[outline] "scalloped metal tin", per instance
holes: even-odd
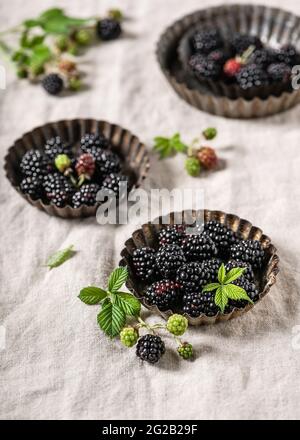
[[[200,212],[204,217],[204,221],[216,220],[237,232],[245,239],[251,239],[258,240],[264,248],[267,258],[267,262],[265,266],[259,274],[258,283],[259,295],[259,299],[254,306],[250,304],[243,309],[234,309],[230,314],[223,314],[219,313],[214,317],[208,317],[203,315],[196,318],[185,315],[191,325],[213,324],[229,320],[238,317],[252,309],[269,291],[271,287],[276,281],[276,277],[279,271],[279,260],[276,247],[271,243],[271,239],[259,228],[254,226],[250,222],[235,215],[219,211],[205,210]],[[156,307],[148,304],[143,296],[144,285],[135,276],[132,264],[132,255],[135,249],[145,246],[158,248],[158,231],[167,226],[162,224],[162,217],[160,217],[159,222],[142,224],[141,229],[136,230],[132,235],[125,243],[121,255],[120,265],[128,267],[129,276],[126,285],[129,290],[139,299],[146,308],[166,319],[174,313],[170,310],[163,312]],[[199,211],[183,211],[183,219],[188,219],[190,225],[190,219],[198,217]],[[170,213],[170,223],[174,225],[175,213]]]
[[[51,215],[69,219],[87,217],[96,215],[97,206],[83,206],[79,208],[74,208],[70,206],[59,208],[50,203],[45,203],[42,199],[34,200],[21,192],[19,186],[21,179],[21,174],[19,168],[20,161],[24,154],[31,148],[43,150],[45,141],[51,137],[55,136],[59,136],[65,141],[70,143],[75,149],[79,147],[79,142],[82,135],[89,132],[94,133],[103,132],[110,141],[112,145],[112,150],[119,154],[122,160],[122,170],[129,178],[129,190],[135,187],[139,187],[147,175],[150,165],[149,158],[146,147],[138,138],[129,131],[115,124],[100,120],[88,119],[74,119],[72,120],[64,120],[46,124],[24,134],[21,138],[17,139],[9,149],[5,159],[4,169],[7,177],[11,184],[22,197],[35,207],[46,212]]]
[[[288,43],[294,44],[300,52],[300,18],[289,12],[280,9],[257,5],[245,5],[233,4],[209,8],[192,13],[178,20],[166,29],[161,36],[157,45],[156,55],[161,68],[168,81],[179,96],[191,105],[203,111],[217,115],[232,118],[252,118],[268,116],[287,110],[300,102],[300,89],[282,93],[278,96],[272,95],[261,97],[257,96],[250,99],[241,97],[232,100],[232,96],[236,96],[237,91],[227,88],[202,84],[184,68],[179,60],[177,51],[180,41],[189,29],[196,26],[216,26],[223,29],[224,34],[236,31],[258,35],[264,42],[274,47]],[[275,88],[273,93],[277,94],[279,89]]]

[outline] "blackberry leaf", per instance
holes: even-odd
[[[72,245],[67,248],[58,251],[53,254],[48,260],[46,264],[50,269],[55,268],[61,265],[66,261],[72,257],[75,253],[73,249],[73,245]]]
[[[240,277],[245,272],[246,268],[245,267],[243,268],[234,268],[229,271],[226,275],[224,280],[224,284],[228,284],[231,283]]]
[[[219,286],[217,290],[215,296],[215,303],[220,309],[222,313],[224,312],[225,308],[228,303],[228,298],[226,294],[225,290],[223,286]]]
[[[209,292],[213,291],[217,289],[221,286],[219,283],[211,283],[207,285],[201,290],[204,292]]]
[[[115,293],[116,292],[120,289],[127,279],[128,275],[128,272],[127,267],[118,267],[111,273],[108,282],[108,288],[111,293]]]
[[[98,324],[105,334],[112,338],[116,337],[120,332],[124,326],[126,321],[126,316],[123,310],[117,304],[113,304],[109,301],[107,301],[102,308],[100,312],[97,317]]]
[[[139,315],[141,307],[141,303],[134,296],[129,293],[123,292],[117,292],[115,298],[115,303],[123,310],[126,315],[137,316]]]
[[[226,275],[226,272],[224,263],[223,262],[219,269],[218,274],[218,280],[220,284],[224,284],[225,279]]]
[[[243,299],[248,301],[253,304],[254,304],[252,300],[249,297],[244,289],[240,287],[233,284],[229,284],[223,287],[223,288],[227,297],[230,299],[234,300],[238,300]]]
[[[103,299],[107,297],[107,292],[100,288],[92,286],[90,286],[81,290],[79,295],[78,298],[83,302],[88,305],[92,305],[99,304]]]

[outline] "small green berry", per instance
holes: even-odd
[[[193,354],[193,347],[190,343],[186,342],[184,342],[179,346],[177,350],[179,354],[182,358],[186,360],[192,358]]]
[[[130,327],[124,327],[120,333],[120,339],[123,345],[130,348],[131,347],[133,347],[137,342],[139,336],[138,332],[135,328],[128,326]]]
[[[65,171],[71,166],[71,161],[69,157],[65,154],[59,154],[55,159],[55,165],[58,170],[63,173]]]
[[[82,87],[82,83],[80,79],[76,77],[71,77],[69,80],[69,86],[70,90],[77,91]]]
[[[56,46],[60,51],[64,51],[67,50],[69,42],[69,40],[66,36],[62,35],[57,38],[55,44],[56,42]]]
[[[185,162],[185,168],[189,175],[190,175],[193,177],[197,177],[200,173],[201,168],[199,160],[195,157],[188,157]]]
[[[76,55],[78,54],[78,46],[76,44],[72,44],[70,45],[69,45],[68,49],[68,53],[70,53],[70,54],[75,56]]]
[[[167,329],[168,331],[176,336],[180,336],[184,334],[188,327],[188,322],[187,318],[181,315],[177,314],[172,314],[169,318],[167,322]]]
[[[74,36],[75,41],[80,45],[84,45],[83,46],[90,44],[91,40],[91,35],[87,30],[83,29],[77,31]]]
[[[204,136],[206,140],[211,140],[215,138],[217,134],[217,132],[216,128],[210,127],[206,129],[203,132],[203,136]]]
[[[35,76],[42,75],[40,74],[44,73],[44,66],[42,64],[38,63],[31,64],[30,69],[32,74]]]
[[[115,20],[120,21],[123,19],[123,12],[122,14],[121,10],[117,9],[112,9],[108,11],[109,18],[111,18]]]
[[[27,72],[26,68],[21,67],[17,69],[17,74],[18,78],[22,79],[27,77],[28,76],[28,72]]]

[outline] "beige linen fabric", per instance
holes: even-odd
[[[119,5],[131,18],[123,25],[128,33],[125,39],[88,50],[82,62],[89,88],[81,93],[63,98],[47,97],[40,88],[18,80],[9,72],[6,91],[0,91],[1,207],[0,213],[1,263],[0,324],[6,328],[6,348],[0,351],[0,418],[5,419],[93,419],[230,419],[291,419],[300,417],[300,347],[295,334],[300,323],[299,292],[300,273],[298,262],[299,257],[300,177],[299,132],[300,106],[281,115],[254,121],[227,120],[197,111],[178,98],[166,82],[155,60],[154,50],[157,39],[165,27],[184,14],[199,8],[218,4],[209,0],[182,0],[67,1],[9,0],[0,3],[1,30],[56,4],[67,8],[69,13],[89,16]],[[281,271],[276,285],[262,302],[245,316],[221,325],[190,329],[186,338],[194,344],[197,356],[193,363],[180,361],[172,349],[172,340],[167,341],[168,350],[160,364],[155,367],[137,362],[134,353],[109,340],[100,332],[96,322],[97,307],[87,307],[76,298],[81,287],[93,284],[104,285],[109,273],[119,261],[119,253],[135,226],[101,227],[93,219],[68,221],[48,216],[31,207],[12,189],[3,172],[3,157],[15,138],[36,126],[51,121],[75,117],[103,118],[120,124],[136,133],[150,147],[154,135],[181,132],[184,139],[193,139],[204,126],[216,126],[220,134],[215,143],[220,156],[226,161],[226,168],[198,179],[187,177],[180,157],[159,162],[153,158],[148,185],[167,188],[204,188],[207,208],[236,213],[261,227],[277,245],[281,260]],[[78,252],[74,258],[55,270],[49,271],[42,265],[53,251],[73,243]],[[300,3],[295,0],[286,0],[283,7],[300,14]],[[264,1],[279,7],[282,1]]]

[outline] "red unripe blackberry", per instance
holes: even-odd
[[[197,157],[200,162],[206,169],[210,170],[216,168],[216,167],[218,163],[218,158],[214,149],[210,147],[202,147],[197,154]]]
[[[234,58],[227,60],[223,68],[223,70],[226,76],[230,77],[234,77],[240,70],[242,66],[242,63],[238,60],[235,58]]]
[[[81,177],[84,179],[92,179],[90,178],[94,175],[96,164],[95,166],[95,161],[94,157],[90,154],[88,153],[84,153],[79,157],[75,166],[76,171],[79,177]]]

